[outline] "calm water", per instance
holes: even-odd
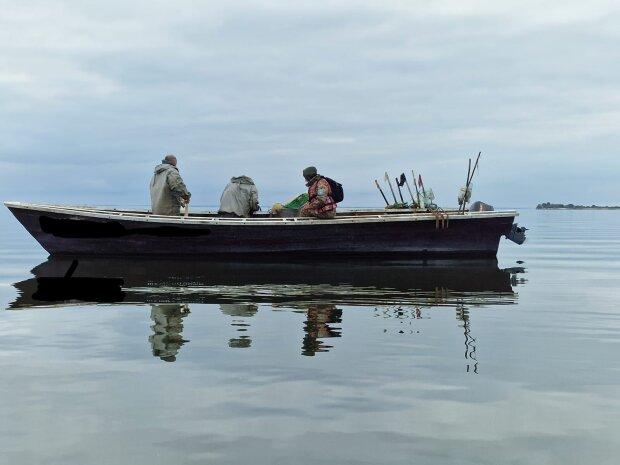
[[[39,276],[63,274],[69,262],[51,261],[18,224],[3,211],[0,235],[0,336],[0,464],[243,464],[615,464],[620,462],[620,212],[540,212],[525,209],[518,221],[530,228],[527,243],[520,247],[503,240],[497,262],[452,264],[370,263],[307,264],[185,265],[168,261],[135,262],[97,261],[81,263],[75,276],[128,276],[122,295],[113,296],[111,303],[94,303],[111,296],[54,296],[38,294],[31,269]]]

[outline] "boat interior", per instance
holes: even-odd
[[[417,209],[385,209],[378,208],[374,209],[344,209],[336,213],[336,218],[361,217],[365,217],[381,215],[389,215],[418,214],[422,215],[432,213],[432,211]],[[299,216],[297,210],[288,209],[278,214],[274,214],[269,211],[260,211],[253,214],[252,218],[262,219],[275,218],[290,218]],[[218,218],[219,216],[217,212],[205,210],[198,210],[190,211],[188,216],[191,218]],[[120,212],[132,214],[145,214],[149,212],[144,210],[114,209],[100,209],[103,211]],[[436,212],[446,215],[451,215],[464,214],[455,208],[445,210],[441,209]]]

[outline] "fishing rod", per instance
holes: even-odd
[[[384,193],[377,180],[374,181],[376,186],[380,192],[386,204],[386,206],[389,206],[389,203]]]
[[[390,178],[387,172],[385,174],[385,179],[388,184],[390,188],[390,190],[394,199],[394,204],[398,203],[392,186]]]

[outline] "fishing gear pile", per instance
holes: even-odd
[[[397,198],[391,182],[391,178],[386,171],[384,179],[389,187],[394,202],[390,203],[378,181],[375,179],[375,184],[386,204],[386,209],[403,209],[426,210],[438,209],[434,202],[435,196],[431,188],[426,191],[421,175],[418,175],[417,180],[415,174],[412,169],[411,173],[413,184],[415,188],[415,196],[412,191],[405,173],[401,173],[399,177],[394,178],[398,191],[399,196]],[[404,200],[402,189],[405,185],[411,199],[411,202]]]
[[[385,209],[408,209],[434,212],[443,211],[435,202],[435,196],[433,190],[425,187],[421,174],[416,175],[412,169],[411,177],[415,191],[415,195],[412,191],[408,180],[404,173],[394,179],[398,190],[398,198],[392,184],[392,179],[386,171],[384,176],[384,180],[389,188],[393,202],[389,201],[377,179],[375,179],[375,185],[379,191],[386,205]],[[472,197],[472,181],[478,167],[481,152],[479,152],[472,169],[472,159],[469,157],[469,163],[465,186],[459,190],[458,199],[458,213],[464,213]],[[405,200],[402,188],[406,186],[411,201]]]

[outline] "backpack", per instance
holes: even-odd
[[[323,177],[329,184],[331,189],[333,201],[336,203],[342,202],[344,198],[344,193],[343,188],[341,184],[327,177]]]

